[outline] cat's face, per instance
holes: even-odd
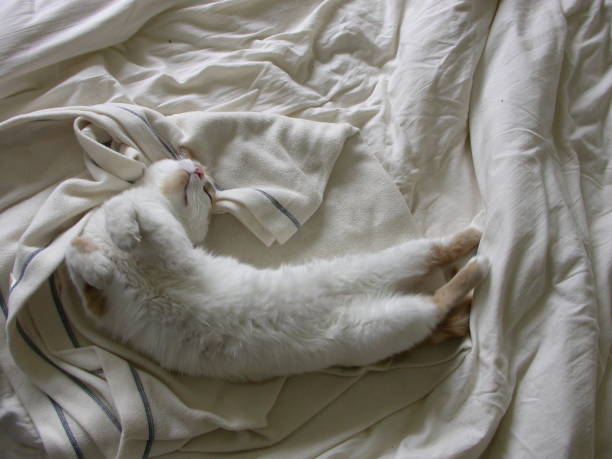
[[[173,213],[183,224],[188,234],[194,243],[200,243],[206,235],[211,212],[214,204],[215,194],[215,187],[211,178],[202,164],[194,160],[188,159],[180,160],[162,160],[151,165],[147,170],[143,179],[143,186],[153,186],[166,197]]]

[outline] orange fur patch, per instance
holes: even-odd
[[[84,253],[91,253],[99,249],[91,240],[81,237],[77,237],[71,242],[72,246],[76,248],[79,252]]]
[[[433,332],[425,341],[425,343],[434,344],[439,343],[453,337],[462,337],[467,336],[469,329],[469,316],[472,302],[472,298],[469,297],[464,300],[462,304],[452,309],[446,317],[441,321]]]
[[[162,193],[169,195],[183,190],[189,178],[188,174],[181,170],[177,170],[171,174],[166,178],[162,184],[161,189]]]
[[[436,244],[432,247],[431,254],[431,263],[434,265],[442,265],[450,263],[469,253],[472,249],[478,245],[481,237],[481,232],[473,228],[469,228],[453,237],[448,244]]]
[[[442,317],[445,317],[450,310],[464,300],[465,295],[480,281],[480,267],[478,263],[472,262],[465,266],[448,282],[436,291],[432,299],[438,308]]]
[[[190,159],[194,159],[192,152],[187,147],[183,146],[182,145],[179,149],[178,153],[181,158]]]

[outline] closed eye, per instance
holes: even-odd
[[[213,196],[215,188],[213,184],[206,178],[204,178],[204,174],[203,169],[199,166],[197,166],[194,172],[184,171],[187,175],[187,179],[184,188],[184,202],[185,206],[189,206],[188,195],[188,188],[192,175],[196,175],[199,179],[204,181],[203,189],[210,201],[212,205],[214,201]]]
[[[214,187],[211,182],[210,182],[207,180],[205,180],[203,187],[203,191],[206,193],[209,198],[211,202],[211,204],[213,203],[213,199],[212,195],[214,192]],[[210,191],[209,189],[210,187]]]
[[[187,175],[187,179],[185,182],[184,191],[183,189],[184,198],[184,202],[185,206],[188,206],[189,202],[188,201],[188,188],[190,181],[191,177],[191,173],[189,171],[185,170],[184,171]]]

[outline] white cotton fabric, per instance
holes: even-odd
[[[51,170],[45,164],[45,173],[65,177],[76,167],[69,162],[83,154],[82,163],[93,180],[82,185],[72,181],[73,194],[82,196],[85,188],[90,189],[89,200],[72,209],[63,209],[71,216],[87,207],[92,208],[114,193],[124,190],[141,177],[147,164],[165,158],[179,158],[186,154],[202,161],[209,171],[213,169],[217,189],[215,207],[215,213],[231,213],[268,247],[275,242],[284,244],[319,207],[331,170],[347,138],[358,130],[346,123],[323,123],[280,116],[251,113],[214,113],[192,112],[166,117],[150,109],[128,104],[103,104],[90,107],[71,107],[43,110],[12,118],[0,124],[0,134],[5,140],[2,145],[7,156],[12,158],[16,169],[31,175],[38,158],[47,154],[48,146],[62,144],[62,148],[53,159],[56,164]],[[22,178],[7,168],[5,183],[9,191],[6,204],[10,205],[17,200],[13,195],[23,185]],[[27,154],[22,153],[24,138],[35,133],[38,141],[30,142]],[[63,220],[59,212],[52,219]]]
[[[329,161],[322,200],[310,199],[312,213],[287,207],[305,221],[293,234],[267,229],[278,243],[269,247],[233,215],[215,215],[208,240],[214,250],[262,267],[385,247],[412,236],[449,234],[477,218],[485,233],[479,251],[492,260],[489,278],[476,290],[470,340],[426,347],[369,369],[337,369],[248,386],[173,375],[97,332],[83,315],[58,263],[91,207],[125,188],[143,167],[134,150],[150,155],[168,153],[155,137],[144,149],[118,148],[113,160],[124,164],[112,175],[83,162],[85,146],[75,143],[73,123],[31,122],[0,137],[0,288],[2,299],[0,360],[3,382],[0,424],[20,432],[6,448],[7,454],[44,454],[51,457],[219,457],[343,457],[424,458],[605,457],[611,451],[612,409],[610,370],[612,249],[611,96],[610,43],[611,3],[606,0],[506,0],[348,1],[262,0],[212,2],[109,0],[0,3],[0,121],[10,123],[36,112],[121,103],[151,111],[177,127],[191,111],[212,117],[285,116],[296,122],[317,121],[341,128],[345,122],[360,130],[340,146],[341,154],[318,150],[318,157]],[[209,132],[201,143],[196,130],[183,129],[172,145],[186,144],[205,160],[220,162]],[[219,162],[213,170],[228,191],[257,176],[257,168],[239,171]],[[289,143],[276,142],[271,154],[283,166],[310,167]],[[251,141],[221,130],[217,139],[227,145]],[[160,137],[174,139],[163,129]]]
[[[358,131],[347,123],[323,123],[275,115],[267,115],[259,113],[217,113],[190,112],[169,117],[170,130],[178,130],[181,134],[177,141],[197,159],[203,162],[213,176],[217,190],[215,198],[215,214],[231,213],[268,247],[274,243],[284,244],[312,215],[319,206],[331,172],[347,138]]]

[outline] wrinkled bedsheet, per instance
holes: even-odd
[[[612,384],[610,380],[610,342],[612,338],[612,194],[610,97],[612,90],[610,43],[611,2],[600,0],[384,0],[230,0],[222,1],[50,0],[45,2],[7,1],[0,3],[0,123],[46,108],[122,103],[148,108],[167,116],[196,111],[263,113],[331,123],[349,123],[360,131],[345,145],[335,165],[319,209],[286,244],[266,248],[227,214],[214,221],[209,241],[214,250],[263,266],[386,247],[409,237],[445,235],[474,222],[485,232],[479,251],[492,261],[488,279],[476,289],[468,339],[422,348],[366,369],[336,369],[246,386],[173,375],[95,332],[73,300],[61,266],[60,248],[83,222],[81,214],[46,227],[50,203],[61,201],[68,179],[90,180],[81,155],[66,156],[62,142],[46,136],[43,123],[19,135],[1,137],[0,230],[0,383],[0,444],[7,457],[106,457],[222,457],[573,458],[606,457],[612,450]],[[22,145],[23,156],[14,155],[15,145]],[[31,156],[46,146],[45,155]]]

